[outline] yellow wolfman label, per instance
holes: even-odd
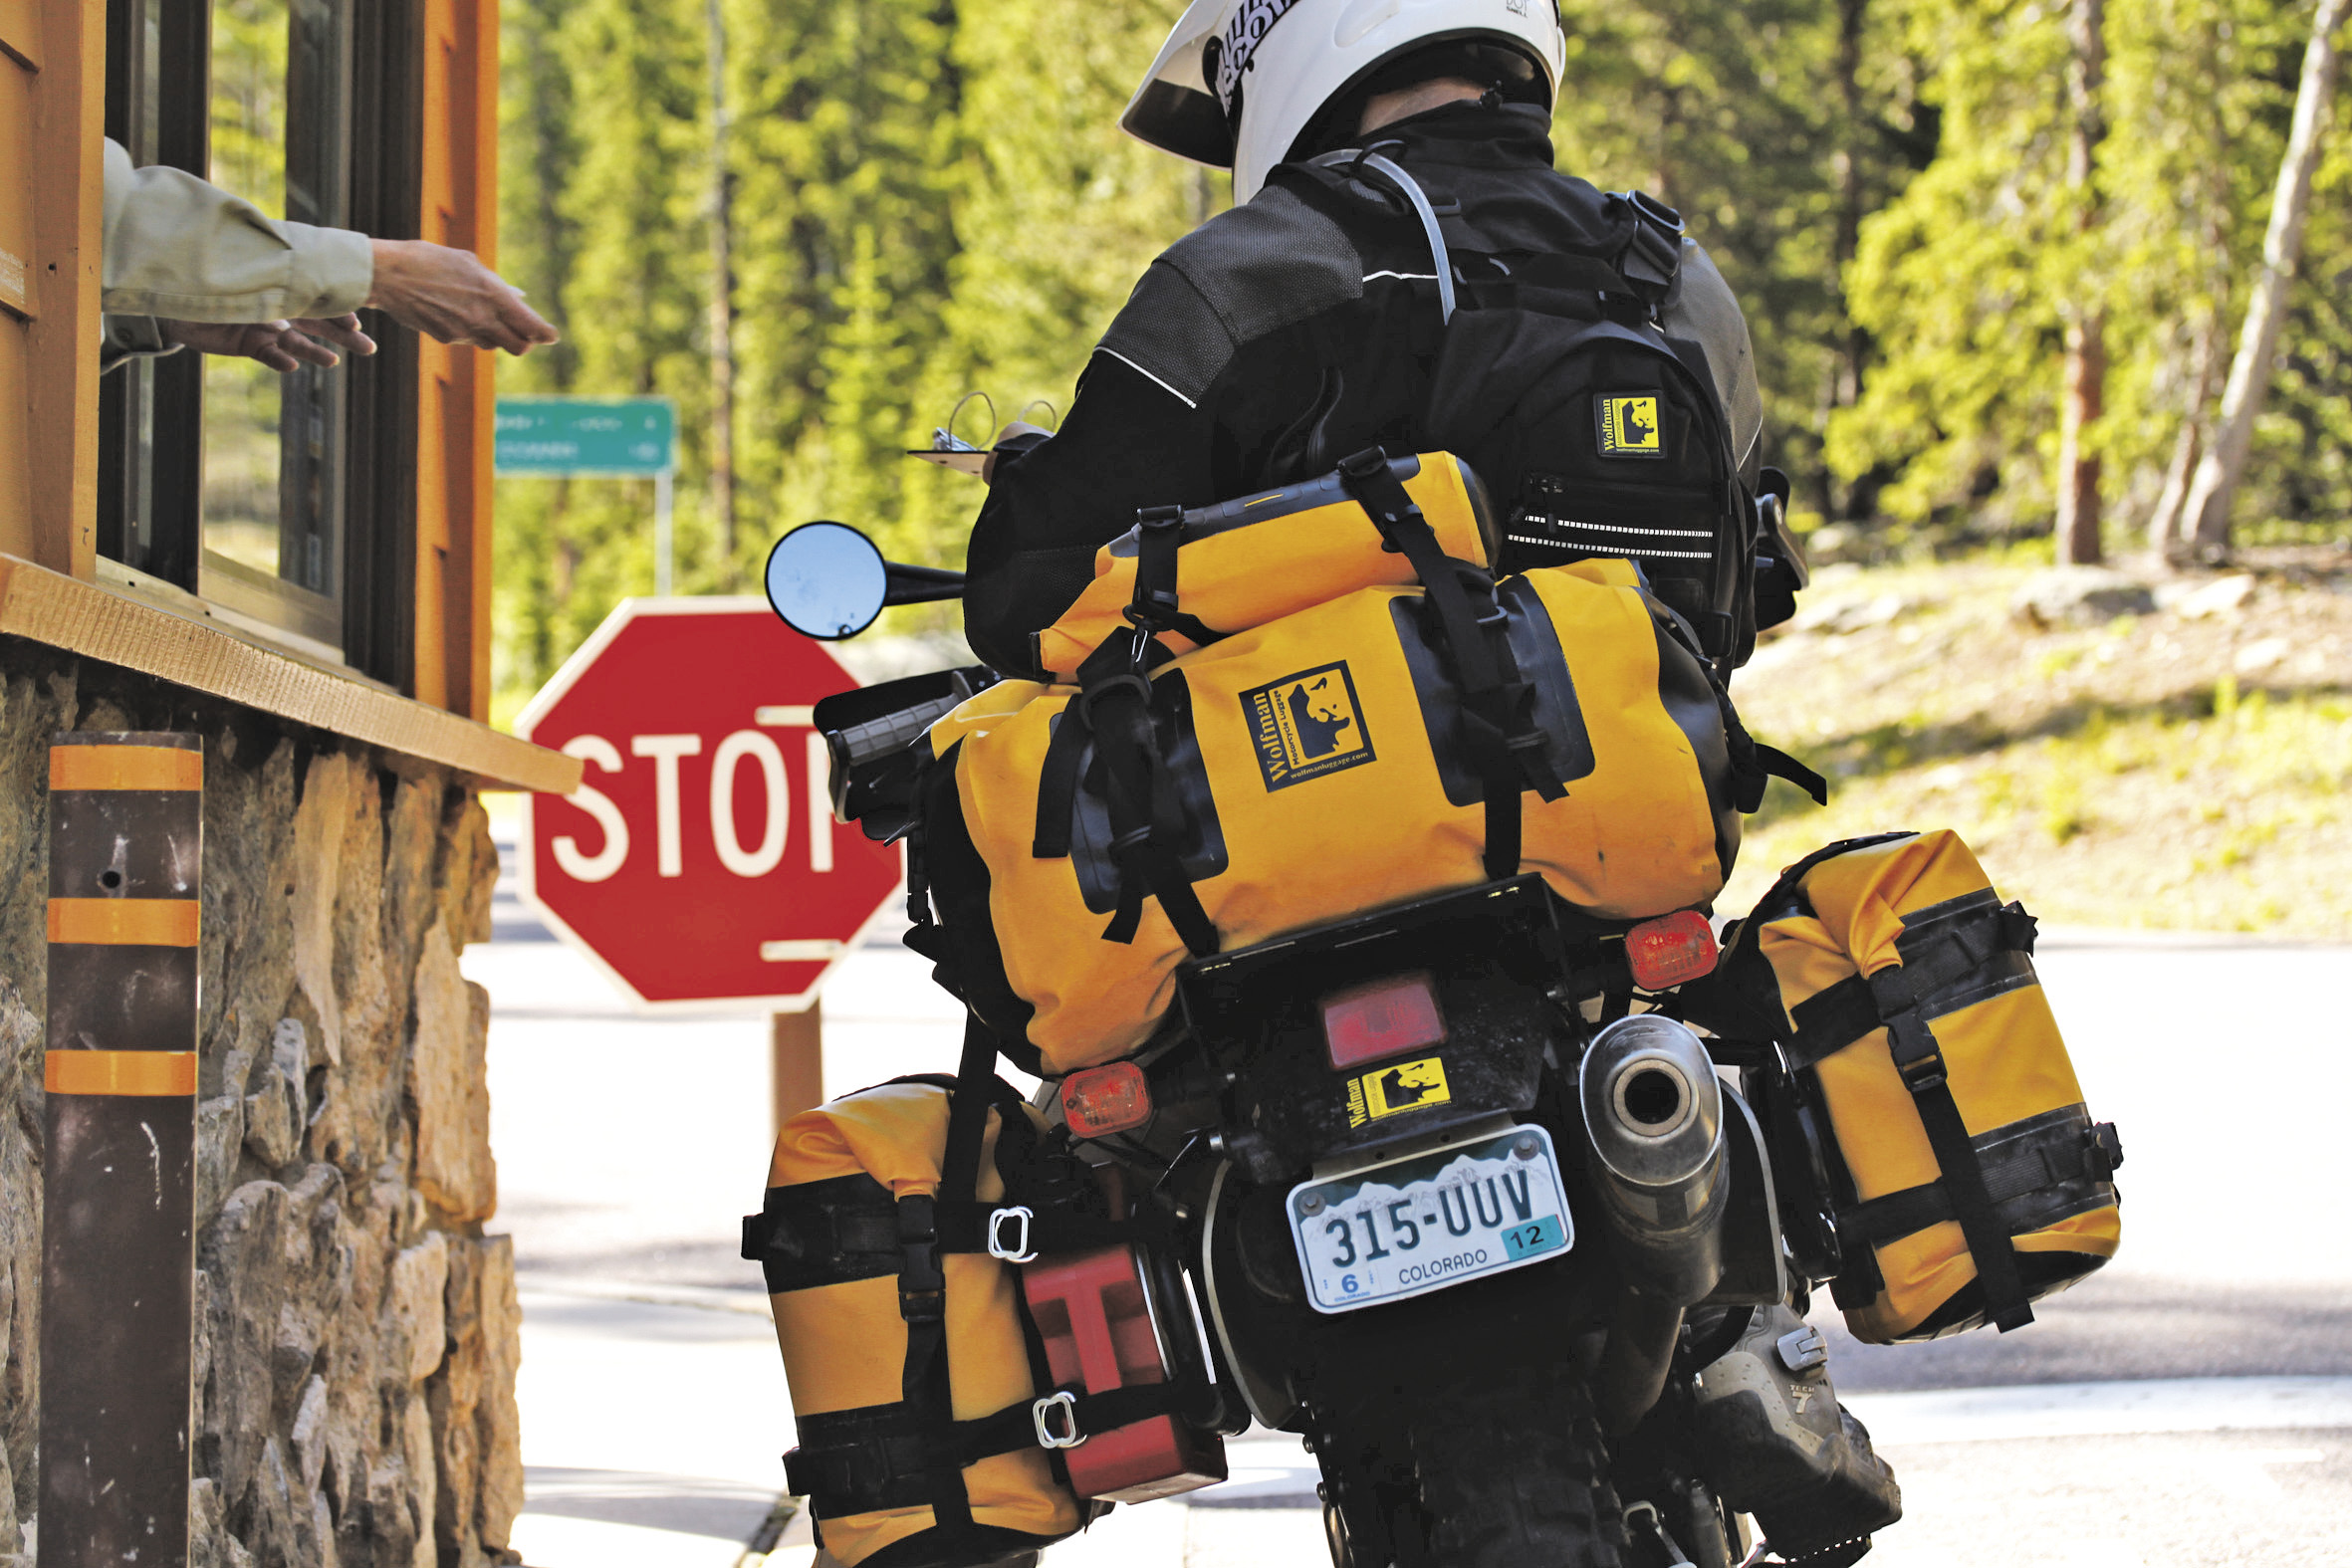
[[[1663,459],[1663,451],[1658,397],[1654,394],[1635,395],[1607,395],[1595,400],[1599,452],[1605,456]]]
[[[1450,1102],[1450,1095],[1442,1059],[1433,1056],[1378,1069],[1349,1081],[1349,1122],[1351,1127],[1401,1112]]]
[[[1269,792],[1376,760],[1352,680],[1345,662],[1336,662],[1288,676],[1243,694],[1242,701],[1250,720],[1255,751]]]

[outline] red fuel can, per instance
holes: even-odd
[[[1158,1315],[1133,1246],[1123,1245],[1040,1259],[1022,1266],[1023,1289],[1033,1318],[1043,1340],[1052,1377],[1058,1385],[1081,1384],[1087,1394],[1167,1382],[1171,1374],[1164,1335],[1194,1331],[1194,1324]],[[1222,1438],[1213,1433],[1198,1433],[1172,1415],[1160,1415],[1104,1432],[1087,1434],[1079,1445],[1062,1451],[1072,1488],[1081,1496],[1120,1502],[1136,1502],[1183,1493],[1227,1479]]]

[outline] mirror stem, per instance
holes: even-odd
[[[885,561],[886,581],[884,605],[895,605],[946,600],[960,597],[965,578],[961,571]]]

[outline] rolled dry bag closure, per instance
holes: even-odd
[[[1151,708],[1150,667],[1167,656],[1155,639],[1160,632],[1179,627],[1177,563],[1182,535],[1182,508],[1162,507],[1137,512],[1138,554],[1132,598],[1125,613],[1132,634],[1107,638],[1078,667],[1080,694],[1057,724],[1040,779],[1038,823],[1032,854],[1043,860],[1067,856],[1072,808],[1078,791],[1080,763],[1086,739],[1094,740],[1111,831],[1110,856],[1119,873],[1118,901],[1101,940],[1122,944],[1133,943],[1147,891],[1156,898],[1185,946],[1196,958],[1219,952],[1219,937],[1178,858],[1186,817],[1158,745]],[[1216,635],[1195,621],[1181,628],[1198,641],[1212,641]]]
[[[1547,740],[1532,718],[1534,687],[1524,679],[1504,634],[1508,616],[1495,596],[1493,576],[1480,567],[1445,556],[1427,519],[1392,471],[1385,453],[1375,446],[1340,461],[1338,475],[1384,538],[1386,549],[1403,554],[1423,583],[1462,694],[1460,722],[1465,749],[1483,783],[1485,815],[1485,868],[1490,879],[1503,879],[1519,874],[1523,836],[1520,796],[1530,787],[1546,802],[1563,798],[1566,789],[1546,765]]]

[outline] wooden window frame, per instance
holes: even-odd
[[[483,720],[488,713],[492,367],[487,351],[436,344],[370,312],[376,355],[347,359],[341,642],[345,667],[433,706]],[[494,266],[497,30],[496,0],[353,0],[349,226],[376,238],[423,239],[470,249]],[[104,432],[96,554],[190,594],[199,586],[201,453],[194,418],[152,419],[147,458],[131,444],[143,376],[158,409],[200,407],[201,359],[185,351],[110,374],[93,428]],[[150,128],[130,109],[130,78],[144,40],[130,36],[132,4],[112,0],[106,14],[120,44],[111,54],[108,130],[146,160],[203,172],[208,165],[209,0],[155,0],[161,61],[205,61],[167,88],[160,70]],[[156,538],[171,533],[165,548],[142,558],[123,536],[131,490],[150,484]]]

